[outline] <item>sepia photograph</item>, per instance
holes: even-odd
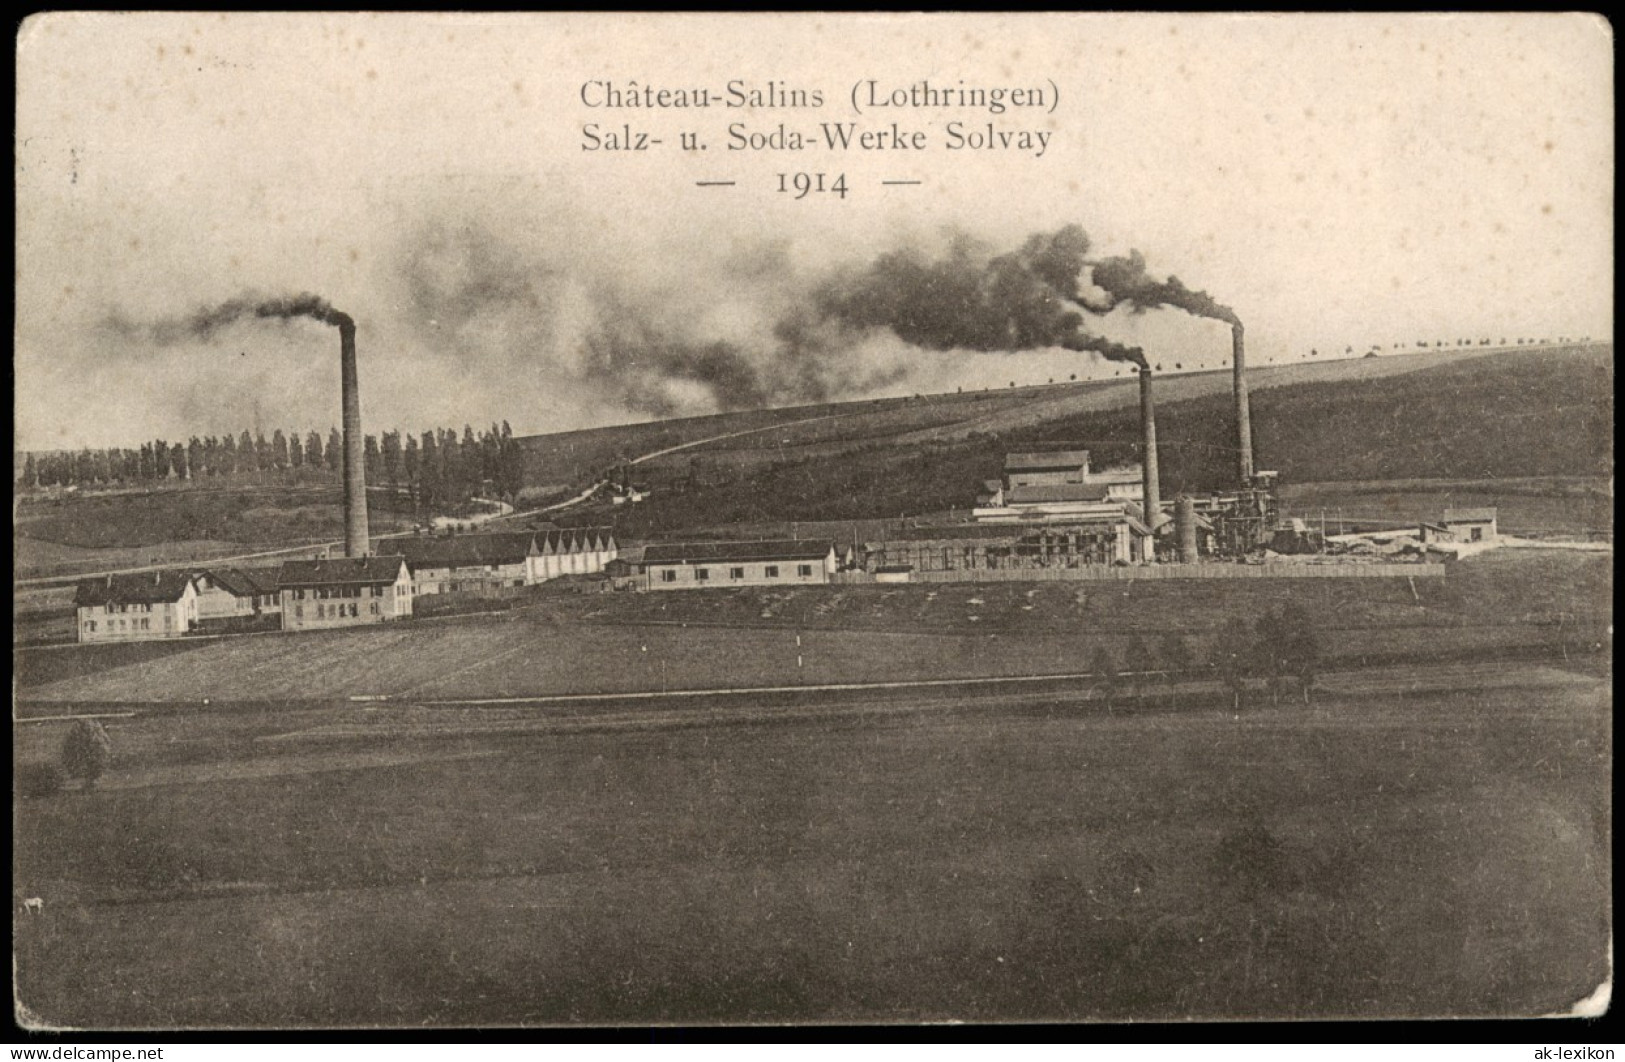
[[[1612,1003],[1614,35],[1589,14],[648,14],[45,12],[15,29],[12,970],[19,1033],[1171,1023],[1601,1017]]]

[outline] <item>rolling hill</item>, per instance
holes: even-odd
[[[748,534],[784,522],[891,519],[968,508],[982,479],[997,477],[1005,450],[1065,446],[1090,448],[1098,468],[1139,458],[1137,387],[1126,379],[749,411],[522,438],[530,496],[563,497],[580,493],[624,459],[639,462],[633,476],[656,489],[649,502],[622,508],[598,501],[547,516],[569,525],[613,523],[622,540],[692,534]],[[1528,527],[1610,527],[1613,429],[1611,346],[1515,350],[1475,349],[1256,368],[1250,374],[1258,462],[1281,472],[1287,500],[1317,507],[1364,504],[1328,484],[1360,484],[1356,494],[1396,480],[1415,481],[1416,505],[1431,511],[1440,497],[1473,498],[1463,504],[1495,504],[1498,494],[1441,486],[1441,482],[1529,480],[1510,493],[1524,500],[1549,495],[1580,499],[1531,509]],[[167,490],[24,499],[14,513],[16,573],[22,578],[191,561],[339,538],[337,490]],[[1164,493],[1230,486],[1234,447],[1228,371],[1160,376],[1157,389]],[[373,530],[407,526],[405,515],[380,513],[374,497]]]
[[[913,399],[838,419],[807,421],[819,408],[793,411],[805,423],[704,444],[647,462],[639,472],[656,490],[650,501],[632,508],[589,507],[566,518],[566,522],[614,521],[623,538],[651,537],[731,524],[887,518],[968,508],[981,480],[998,477],[1006,450],[1069,446],[1090,448],[1097,468],[1139,459],[1137,388],[1123,381],[978,395]],[[1612,476],[1612,349],[1594,346],[1533,351],[1469,352],[1270,368],[1249,374],[1258,464],[1280,471],[1284,485],[1393,481],[1478,481]],[[1226,488],[1233,484],[1234,420],[1227,372],[1164,377],[1157,388],[1163,493]]]

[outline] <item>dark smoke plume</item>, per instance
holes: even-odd
[[[408,228],[386,275],[398,286],[383,296],[399,308],[386,326],[402,330],[444,365],[472,363],[491,378],[539,382],[596,414],[613,407],[660,417],[860,397],[933,371],[907,350],[1017,352],[1062,348],[1146,368],[1144,352],[1098,335],[1085,325],[1125,299],[1138,310],[1167,303],[1198,313],[1213,301],[1171,280],[1158,286],[1145,277],[1141,257],[1091,261],[1091,240],[1079,225],[1033,235],[1004,254],[963,234],[951,239],[938,254],[912,246],[834,270],[800,271],[787,243],[738,244],[692,256],[685,271],[664,254],[653,267],[593,243],[593,236],[492,225],[453,214]],[[112,315],[106,324],[123,335],[164,346],[207,342],[238,322],[304,317],[343,328],[350,319],[314,294],[271,298],[251,293],[185,315],[147,324]]]
[[[1108,359],[1145,366],[1143,352],[1088,333],[1083,326],[1086,307],[1079,287],[1090,244],[1086,233],[1075,224],[1052,234],[1032,235],[1018,251],[989,258],[969,238],[957,237],[945,258],[932,261],[913,249],[884,254],[865,270],[846,274],[823,286],[814,296],[814,313],[853,329],[887,328],[908,344],[934,350],[1023,351],[1052,347],[1097,353]]]
[[[191,341],[211,339],[221,330],[244,319],[288,319],[304,317],[337,327],[354,327],[353,319],[310,292],[297,295],[273,297],[246,295],[212,306],[200,309],[183,318],[164,319],[145,327],[131,324],[126,318],[116,317],[109,322],[121,332],[141,332],[160,345],[169,346]]]
[[[1137,314],[1153,308],[1172,307],[1193,315],[1240,325],[1239,319],[1231,309],[1220,304],[1205,292],[1188,289],[1177,277],[1169,276],[1166,281],[1156,281],[1146,274],[1144,255],[1134,249],[1127,257],[1118,256],[1104,259],[1093,264],[1092,283],[1110,296],[1111,304],[1095,307],[1103,311],[1113,309],[1118,303],[1127,303]]]

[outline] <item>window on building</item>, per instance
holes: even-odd
[[[812,577],[813,572],[812,564],[802,564],[798,566],[798,576],[804,578]]]
[[[767,578],[779,578],[779,567],[776,565],[769,565],[764,567],[764,576]]]
[[[708,581],[709,577],[709,570],[705,568],[698,568],[696,571],[696,579],[699,581]]]
[[[732,567],[730,570],[730,579],[737,580],[742,580],[745,576],[745,569],[742,567]]]
[[[294,610],[296,619],[302,619],[304,615],[302,605],[296,605]]]
[[[325,618],[325,605],[318,603],[316,606],[316,618],[321,619]]]
[[[376,615],[380,614],[380,607],[379,602],[375,600],[370,604],[370,611],[372,615]]]
[[[96,620],[87,620],[87,631],[93,633],[96,631]]]
[[[661,577],[663,582],[675,582],[678,574],[673,570],[662,570]]]

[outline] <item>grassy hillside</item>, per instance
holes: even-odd
[[[905,432],[967,422],[992,413],[1017,409],[1032,403],[1034,392],[1043,391],[1052,401],[1057,395],[1074,396],[1098,391],[1112,385],[1093,383],[954,394],[893,398],[739,412],[526,437],[519,440],[526,456],[526,483],[538,491],[584,485],[621,462],[673,447],[693,447],[718,438],[711,446],[730,450],[822,439],[846,443],[873,437],[894,437]]]
[[[128,490],[21,499],[14,513],[15,567],[18,577],[29,578],[157,564],[184,563],[256,549],[270,549],[343,538],[341,494],[339,487],[203,487],[181,484],[150,490]],[[411,526],[408,518],[385,507],[391,499],[375,490],[369,498],[369,527],[378,534]]]
[[[585,486],[620,459],[698,443],[641,465],[633,475],[657,488],[652,500],[632,508],[588,507],[560,514],[561,523],[614,523],[623,539],[702,532],[722,526],[791,521],[889,519],[970,507],[980,481],[998,476],[1004,451],[1022,447],[1085,446],[1100,466],[1139,459],[1137,390],[1131,380],[1104,381],[737,413],[525,438],[530,490],[570,492]],[[1250,375],[1259,466],[1279,469],[1288,488],[1318,485],[1304,505],[1359,508],[1324,485],[1352,481],[1596,477],[1612,476],[1612,349],[1597,347],[1499,353],[1472,351],[1261,368]],[[16,570],[23,578],[193,560],[341,538],[338,487],[188,488],[21,500],[15,511]],[[1235,452],[1228,372],[1165,376],[1157,383],[1164,493],[1230,485]],[[1529,527],[1609,527],[1611,497],[1596,496],[1518,517]],[[370,520],[378,534],[404,526],[373,493]],[[1435,507],[1437,499],[1416,497],[1412,507]]]
[[[1402,374],[1337,368],[1339,379],[1316,381],[1308,371],[1255,374],[1252,406],[1258,466],[1279,470],[1286,484],[1403,479],[1612,476],[1613,423],[1611,350],[1596,348],[1500,353],[1421,364]],[[980,480],[998,477],[1006,450],[1087,445],[1099,467],[1139,459],[1140,420],[1132,386],[1107,383],[1059,399],[1029,394],[1029,421],[1015,420],[1018,409],[1006,408],[986,420],[965,420],[956,430],[904,431],[888,439],[871,434],[840,438],[863,423],[855,418],[765,447],[759,439],[721,443],[653,461],[643,472],[656,488],[656,497],[630,511],[579,514],[584,521],[612,514],[623,537],[643,537],[735,522],[885,518],[970,507]],[[1163,493],[1226,487],[1234,483],[1234,412],[1224,381],[1170,378],[1159,385],[1158,421]],[[1066,405],[1079,402],[1103,407],[1068,413]]]

